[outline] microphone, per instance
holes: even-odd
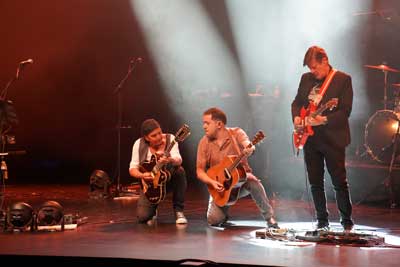
[[[28,59],[24,61],[22,61],[18,64],[21,66],[23,66],[27,64],[32,64],[33,62],[33,60],[32,59]]]

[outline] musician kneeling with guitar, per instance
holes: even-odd
[[[228,220],[228,215],[229,206],[234,204],[240,198],[250,194],[255,202],[266,222],[269,228],[280,229],[274,218],[274,213],[262,184],[258,178],[253,174],[246,158],[253,153],[255,144],[264,137],[261,131],[251,143],[246,133],[240,128],[230,128],[226,127],[227,119],[225,113],[221,110],[217,108],[210,108],[203,113],[203,127],[205,134],[199,142],[197,154],[197,164],[196,169],[198,179],[206,184],[210,193],[210,198],[207,213],[207,220],[209,225],[216,226],[224,226]]]
[[[173,191],[173,207],[175,214],[176,224],[186,224],[187,220],[184,215],[184,196],[187,188],[186,173],[181,165],[182,160],[176,140],[178,138],[171,134],[164,134],[158,122],[153,119],[148,119],[143,122],[141,126],[141,133],[142,137],[136,140],[132,149],[132,158],[130,164],[129,172],[131,176],[142,180],[142,189],[137,204],[137,215],[139,223],[152,223],[157,215],[158,204],[164,199],[166,192],[166,188]],[[182,134],[187,136],[188,132]],[[184,132],[180,131],[177,134]]]

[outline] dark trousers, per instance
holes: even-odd
[[[184,168],[180,166],[180,167],[176,169],[172,175],[170,180],[166,183],[167,192],[172,192],[172,200],[173,208],[175,212],[182,211],[184,210],[184,202],[185,194],[187,186],[186,174]],[[151,219],[156,213],[157,208],[159,204],[154,204],[148,201],[147,197],[144,194],[141,190],[140,196],[137,203],[137,215],[139,223],[144,223]]]
[[[346,173],[345,164],[345,148],[335,147],[328,144],[318,142],[310,138],[304,148],[304,154],[308,175],[310,185],[318,222],[323,223],[328,223],[328,213],[326,197],[324,186],[324,169],[325,163],[333,185],[334,187],[337,206],[340,214],[342,225],[354,225],[353,221],[351,217],[352,213],[352,207]]]

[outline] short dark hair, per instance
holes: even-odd
[[[203,113],[203,115],[211,115],[211,118],[214,120],[218,120],[222,122],[226,125],[227,121],[227,119],[226,114],[220,109],[215,107],[211,107],[213,108],[210,108]]]
[[[141,128],[141,134],[143,137],[149,134],[154,130],[158,128],[161,128],[160,124],[154,119],[147,119],[142,123]]]
[[[318,62],[321,63],[323,58],[329,59],[328,58],[326,51],[322,48],[317,46],[311,46],[307,51],[304,57],[303,64],[303,66],[309,65],[308,64],[312,61],[310,60],[314,59]]]

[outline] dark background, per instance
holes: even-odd
[[[120,92],[123,100],[121,104],[123,125],[128,127],[121,129],[121,183],[128,184],[132,181],[128,173],[131,147],[135,139],[139,137],[139,125],[145,118],[153,117],[160,121],[165,131],[174,132],[183,122],[176,118],[164,94],[159,75],[144,41],[144,37],[128,1],[91,0],[81,1],[1,1],[0,6],[0,57],[1,61],[0,86],[4,87],[14,75],[19,62],[32,57],[35,63],[25,66],[20,75],[20,79],[14,82],[8,90],[7,99],[13,100],[20,124],[14,129],[17,144],[7,146],[9,150],[22,149],[27,151],[27,155],[6,157],[10,177],[7,183],[87,183],[93,169],[103,169],[115,179],[118,155],[117,134],[118,109],[116,87],[126,74],[132,58],[142,57],[143,62],[137,65]],[[385,62],[391,67],[400,69],[400,36],[399,1],[375,1],[370,10],[383,10],[383,12],[360,16],[357,34],[359,49],[353,53],[360,53],[364,64],[377,65]],[[286,104],[268,99],[269,103],[259,103],[266,108],[254,116],[273,114],[267,120],[271,138],[252,161],[256,170],[272,177],[274,186],[279,191],[292,186],[290,175],[298,175],[298,170],[290,171],[291,158],[290,140],[279,140],[281,133],[292,129],[281,129],[278,119],[281,109],[288,110],[287,104],[293,96],[288,94]],[[367,110],[355,111],[365,115],[351,121],[353,141],[348,154],[360,160],[366,159],[356,156],[363,143],[364,127],[369,117],[377,110],[382,109],[383,89],[383,74],[378,70],[365,69],[366,88],[354,88],[366,91],[370,104]],[[199,103],[198,114],[189,122],[194,130],[191,137],[180,147],[190,184],[199,184],[194,176],[195,156],[193,152],[201,135],[201,110],[207,106],[215,105],[231,107],[225,100],[218,102]],[[227,19],[226,8],[223,1],[200,1],[216,25],[235,56],[235,47]],[[245,127],[247,121],[227,108],[234,122],[249,130],[249,136],[253,135],[256,129]],[[389,84],[400,82],[400,74],[388,73]],[[393,99],[393,88],[387,91]],[[295,161],[295,166],[302,165]]]

